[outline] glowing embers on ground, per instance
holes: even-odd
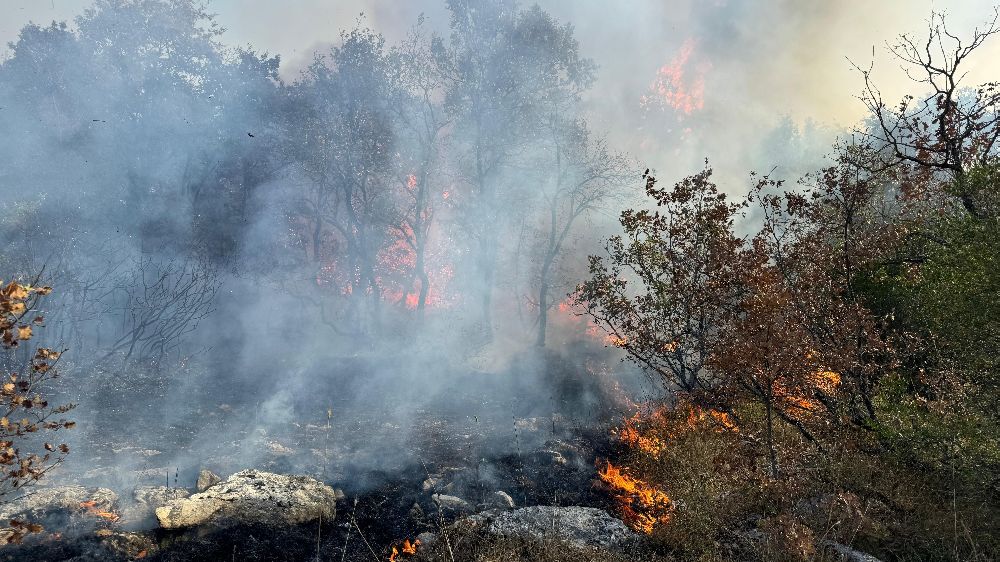
[[[112,522],[118,521],[120,517],[117,513],[110,511],[104,511],[97,507],[97,501],[93,500],[90,501],[80,502],[79,506],[89,514]]]
[[[417,548],[420,544],[419,538],[411,542],[409,539],[405,539],[399,546],[392,546],[389,562],[397,562],[400,558],[400,556],[411,556],[417,554]]]
[[[694,59],[695,42],[689,38],[682,45],[679,51],[669,62],[658,69],[656,76],[650,85],[647,93],[640,100],[640,105],[645,109],[671,110],[679,116],[690,115],[704,108],[705,76],[710,66],[708,63],[697,63]]]

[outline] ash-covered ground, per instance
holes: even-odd
[[[47,477],[38,490],[56,490],[71,486],[112,490],[117,497],[103,505],[104,517],[85,507],[32,511],[46,531],[0,553],[2,560],[72,560],[140,557],[167,560],[299,560],[303,556],[347,560],[387,559],[400,540],[434,532],[468,515],[492,509],[541,505],[613,507],[595,479],[595,460],[613,454],[609,428],[622,404],[617,388],[592,368],[596,355],[571,358],[551,353],[522,355],[498,373],[438,367],[436,389],[421,388],[406,372],[386,370],[383,364],[402,364],[399,358],[332,357],[316,366],[309,379],[321,382],[304,393],[290,393],[274,381],[263,381],[257,390],[220,381],[195,393],[181,411],[159,409],[149,396],[170,397],[163,385],[125,386],[88,399],[106,402],[102,425],[82,426],[67,462]],[[337,517],[328,522],[216,525],[177,530],[163,530],[137,500],[149,489],[194,491],[200,471],[208,470],[224,478],[245,469],[311,477],[338,490]],[[246,396],[267,396],[268,389],[288,410],[277,415],[274,403],[248,402]],[[384,396],[370,396],[371,388],[397,389]],[[538,396],[541,388],[550,389],[550,396]]]

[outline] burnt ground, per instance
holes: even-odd
[[[423,389],[411,387],[356,359],[339,359],[340,370],[351,374],[349,381],[339,376],[317,377],[308,392],[290,388],[280,403],[288,410],[275,415],[272,404],[250,403],[242,397],[281,392],[280,383],[254,391],[223,382],[205,388],[181,410],[166,411],[147,404],[152,389],[133,383],[108,400],[104,425],[85,432],[86,441],[51,480],[50,485],[71,482],[114,489],[126,502],[136,486],[165,484],[193,489],[198,471],[204,467],[224,476],[245,468],[312,476],[345,492],[335,521],[295,526],[225,526],[177,532],[139,528],[141,538],[152,547],[108,547],[125,539],[95,536],[95,528],[76,528],[57,518],[45,522],[46,534],[23,545],[0,550],[0,560],[120,560],[140,552],[149,560],[311,560],[386,560],[394,542],[443,527],[464,513],[440,509],[430,496],[436,492],[461,497],[476,511],[491,507],[499,490],[509,495],[517,505],[575,505],[611,508],[609,497],[594,485],[594,459],[615,455],[607,431],[615,413],[612,400],[592,373],[562,358],[546,357],[541,366],[516,361],[506,373],[446,372],[438,391],[410,399]],[[374,398],[367,388],[398,388],[393,394]],[[101,523],[96,526],[117,530],[121,526]]]

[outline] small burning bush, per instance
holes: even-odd
[[[629,452],[620,460],[626,468],[618,468],[609,463],[607,468],[598,467],[598,473],[618,501],[620,515],[636,530],[647,534],[676,553],[700,555],[716,551],[721,531],[753,512],[759,511],[763,494],[746,495],[746,484],[755,470],[752,454],[746,452],[746,437],[732,423],[728,416],[716,411],[702,409],[690,404],[680,404],[670,407],[665,406],[645,415],[638,414],[626,420],[622,428],[617,431],[619,439]],[[617,478],[622,473],[628,478]]]
[[[23,350],[22,343],[32,338],[35,329],[43,325],[43,317],[36,314],[39,298],[52,292],[50,287],[35,287],[13,281],[0,287],[0,344],[7,352],[4,365],[6,371],[0,384],[0,498],[36,482],[51,469],[60,463],[69,450],[67,444],[52,444],[42,437],[56,431],[73,427],[74,423],[60,416],[73,408],[72,404],[51,407],[44,396],[47,384],[59,376],[56,366],[62,353],[41,346],[32,353]],[[42,530],[39,526],[11,520],[11,530],[5,534],[7,542],[19,542],[27,534]]]

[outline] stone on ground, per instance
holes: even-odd
[[[212,486],[220,482],[223,479],[211,471],[203,468],[199,473],[196,485],[197,492],[203,492]]]
[[[535,506],[499,512],[495,511],[484,513],[468,518],[473,524],[482,525],[484,530],[489,533],[502,536],[516,536],[533,539],[552,539],[562,541],[578,548],[590,547],[617,548],[626,547],[633,544],[639,539],[638,535],[620,520],[597,508],[577,507]]]
[[[201,492],[187,498],[175,499],[154,511],[161,527],[171,529],[214,523],[230,522],[281,525],[293,525],[318,519],[333,520],[336,512],[336,493],[332,488],[310,477],[282,475],[253,470],[243,470]]]

